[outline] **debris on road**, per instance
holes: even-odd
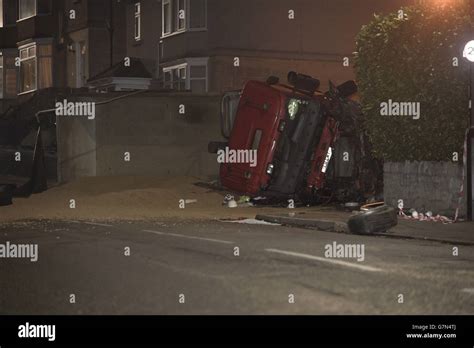
[[[235,223],[243,224],[260,225],[266,225],[277,226],[281,226],[281,224],[277,223],[273,223],[262,220],[252,219],[243,219],[239,220],[218,220],[222,222]]]
[[[243,195],[237,201],[233,195],[227,194],[224,198],[222,205],[224,205],[230,208],[245,207],[251,207],[255,205],[251,202],[251,197]]]
[[[229,202],[231,201],[235,201],[235,199],[233,195],[227,194],[226,194],[223,200],[222,205],[228,206]]]
[[[398,213],[399,216],[403,219],[409,220],[426,221],[437,222],[441,222],[445,224],[454,223],[458,221],[462,221],[459,219],[452,219],[446,216],[438,214],[433,216],[433,212],[429,211],[425,213],[420,213],[413,209],[408,210],[408,212],[407,212],[402,209],[400,209]]]
[[[244,195],[240,197],[237,203],[240,204],[249,203],[251,199],[249,196]]]

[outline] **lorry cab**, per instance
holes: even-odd
[[[220,153],[231,156],[221,156],[220,174],[221,184],[228,189],[253,196],[263,194],[269,196],[289,196],[312,194],[323,187],[325,174],[332,156],[332,147],[337,138],[338,121],[330,115],[331,100],[328,93],[317,92],[320,81],[309,76],[291,72],[288,76],[289,85],[279,83],[278,79],[271,77],[266,82],[248,81],[240,93],[234,91],[224,96],[222,104],[222,134],[229,139],[224,148],[219,148]],[[255,155],[256,161],[244,161],[252,156],[243,156],[249,152]]]
[[[252,195],[256,195],[267,187],[273,171],[273,166],[272,162],[279,136],[279,125],[285,114],[285,96],[276,89],[263,82],[255,81],[249,81],[245,86],[240,97],[228,144],[228,149],[236,151],[252,151],[256,156],[256,163],[246,163],[245,161],[221,163],[220,174],[222,184],[230,189]]]

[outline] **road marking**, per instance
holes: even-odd
[[[460,291],[466,293],[470,294],[474,294],[474,288],[465,288]]]
[[[107,227],[113,227],[112,225],[99,223],[89,222],[84,222],[84,224],[92,225],[96,226]]]
[[[79,221],[69,220],[65,220],[65,221],[70,223],[81,224],[81,222]]]
[[[289,251],[285,251],[276,249],[265,249],[266,252],[276,253],[284,255],[297,257],[317,261],[329,263],[354,268],[365,271],[375,272],[379,272],[383,271],[382,269],[369,266],[360,265],[354,263],[331,259],[319,257],[307,254],[298,253]]]
[[[226,244],[235,244],[234,242],[222,240],[206,238],[197,237],[171,233],[165,233],[156,231],[148,230],[142,230],[145,232],[151,233],[159,235],[177,237],[182,238],[193,239],[211,242]]]
[[[276,223],[272,223],[261,220],[253,219],[244,219],[240,220],[218,220],[219,222],[230,223],[248,224],[255,225],[262,225],[277,226],[281,226],[281,224]]]
[[[66,222],[78,224],[85,224],[98,226],[105,227],[113,227],[113,225],[106,224],[100,223],[89,222],[81,221],[69,220],[65,220]]]

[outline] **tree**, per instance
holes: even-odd
[[[363,27],[357,37],[356,72],[364,115],[364,127],[373,145],[374,156],[389,161],[439,161],[452,160],[453,153],[458,152],[461,157],[465,131],[469,122],[469,63],[462,58],[462,50],[472,26],[466,3],[442,7],[428,6],[404,7],[398,12],[385,16],[376,16],[371,23]],[[397,102],[411,102],[420,104],[420,119],[415,119],[409,116],[381,116],[381,104],[390,100]]]

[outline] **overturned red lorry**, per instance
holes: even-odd
[[[356,127],[359,110],[358,104],[350,99],[357,93],[357,87],[353,80],[336,87],[331,82],[329,91],[324,93],[319,91],[320,81],[307,75],[290,72],[288,76],[288,84],[280,83],[277,77],[269,77],[266,82],[254,81],[247,82],[243,90],[227,94],[223,97],[221,122],[223,135],[229,142],[210,142],[209,151],[213,153],[255,151],[257,161],[220,161],[220,179],[222,186],[235,192],[252,196],[295,198],[305,202],[321,202],[336,196],[341,200],[361,200],[362,191],[368,192],[361,179],[364,170],[360,166],[365,155],[365,145],[357,133]],[[338,142],[342,137],[346,141]],[[369,191],[376,191],[373,186]]]

